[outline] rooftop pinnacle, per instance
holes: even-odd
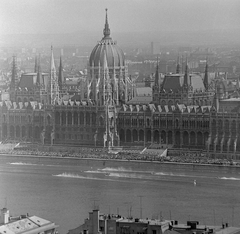
[[[106,13],[105,26],[105,27],[103,31],[104,37],[105,38],[109,38],[110,34],[110,30],[108,22],[107,9],[108,8],[105,9]]]

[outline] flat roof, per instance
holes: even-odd
[[[59,227],[50,221],[40,218],[36,216],[30,216],[32,217],[28,217],[20,219],[15,221],[11,221],[8,223],[4,224],[0,226],[0,233],[9,234],[25,233],[26,232],[31,233],[32,230],[40,229],[49,230],[57,227]]]
[[[169,223],[171,223],[171,221],[167,220],[163,220],[163,221],[156,219],[138,219],[137,223],[136,221],[136,219],[132,218],[134,219],[126,218],[123,218],[117,222],[124,223],[136,223],[142,224],[157,225],[161,225],[159,226]]]

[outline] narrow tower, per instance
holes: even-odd
[[[159,88],[160,90],[159,85],[159,67],[158,56],[157,58],[157,64],[156,68],[155,77],[153,89],[153,101],[154,103],[158,103],[159,99]]]
[[[16,90],[17,78],[16,63],[16,58],[17,57],[13,56],[12,69],[11,79],[10,86],[10,100],[13,101],[17,101],[15,100],[16,98]]]
[[[16,86],[17,78],[16,63],[16,56],[13,56],[12,68],[12,72],[11,79],[10,88],[11,90],[15,90]]]
[[[55,65],[54,60],[53,52],[53,48],[51,45],[51,52],[50,67],[51,71],[50,69],[50,85],[51,83],[50,90],[50,103],[53,105],[59,98],[59,93],[58,80],[57,78]]]
[[[209,88],[208,77],[208,62],[206,58],[205,74],[204,77],[204,81],[203,81],[206,92],[207,92]]]
[[[105,40],[106,38],[110,38],[110,30],[108,22],[107,8],[104,10],[106,11],[105,26],[103,32]]]
[[[62,58],[60,55],[59,73],[58,76],[58,81],[59,93],[63,92],[62,91],[62,87],[64,79],[63,70],[62,62]]]
[[[176,70],[176,74],[179,74],[181,69],[180,62],[180,58],[178,54],[178,58]]]
[[[189,80],[189,73],[188,60],[186,56],[186,64],[185,69],[184,80],[183,85],[184,89],[188,89],[190,83]]]

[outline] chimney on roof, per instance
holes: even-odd
[[[98,209],[94,209],[93,211],[92,220],[93,234],[98,234],[99,232],[99,211]]]
[[[9,211],[7,208],[3,208],[2,210],[1,208],[0,219],[0,224],[7,224],[9,221],[9,216],[10,218]]]

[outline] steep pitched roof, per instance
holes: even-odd
[[[166,92],[169,92],[171,90],[174,92],[176,92],[182,88],[184,80],[184,76],[181,74],[169,74],[171,75],[166,75],[163,82],[162,87]],[[198,90],[203,90],[205,89],[202,78],[200,75],[196,74],[190,74],[190,84],[192,85],[193,89],[193,91]]]

